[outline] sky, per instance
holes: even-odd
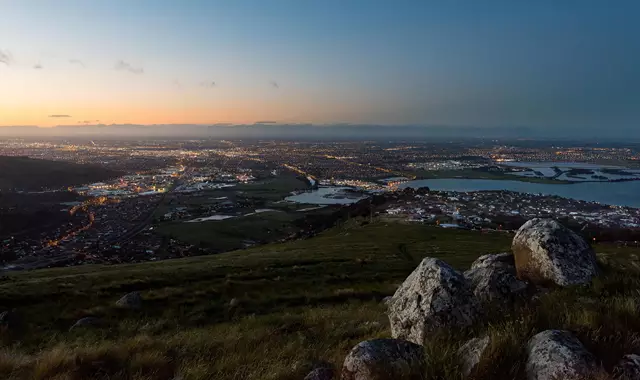
[[[0,0],[0,125],[171,124],[255,123],[262,120],[286,123],[471,126],[530,126],[543,128],[640,129],[640,1],[544,0],[529,1],[287,0],[170,1],[162,0]]]

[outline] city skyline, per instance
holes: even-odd
[[[449,4],[403,1],[395,5],[383,2],[333,1],[319,3],[286,1],[190,2],[186,5],[169,1],[97,1],[89,3],[71,0],[58,2],[9,0],[1,3],[0,44],[0,126],[31,125],[40,126],[114,124],[252,124],[258,122],[333,124],[418,125],[503,127],[518,126],[615,131],[619,134],[636,129],[640,114],[640,76],[635,68],[640,64],[640,28],[632,19],[639,6],[633,1],[620,1],[613,7],[602,1],[584,1],[579,6],[548,1],[523,4],[501,1]]]

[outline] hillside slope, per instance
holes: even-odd
[[[394,291],[425,255],[441,258],[460,270],[468,267],[478,255],[509,250],[511,234],[448,230],[414,224],[388,224],[380,222],[364,225],[354,221],[310,239],[209,256],[131,265],[74,267],[6,274],[0,285],[0,305],[6,309],[16,309],[13,325],[2,329],[6,348],[0,352],[0,377],[12,379],[133,379],[213,379],[302,379],[314,363],[325,360],[339,367],[352,346],[365,339],[391,336],[381,300]],[[543,296],[539,303],[496,315],[490,324],[473,328],[495,335],[495,357],[479,378],[523,378],[521,340],[545,328],[566,328],[576,332],[608,367],[621,355],[639,347],[640,319],[637,315],[639,281],[638,249],[597,246],[598,255],[607,272],[589,288],[565,290]],[[425,348],[429,361],[429,376],[460,378],[450,356],[471,331],[453,332]],[[140,291],[144,301],[141,310],[119,309],[114,302],[130,291]],[[68,330],[79,318],[90,316],[99,318],[99,327]]]
[[[0,190],[18,189],[20,190],[35,191],[43,189],[55,189],[72,185],[77,185],[100,181],[120,175],[120,173],[95,165],[82,165],[66,162],[35,159],[24,157],[18,157],[0,156]]]

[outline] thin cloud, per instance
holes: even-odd
[[[179,89],[183,88],[182,87],[182,85],[180,81],[176,80],[175,79],[172,83],[173,87]]]
[[[134,74],[138,74],[139,75],[144,73],[144,69],[140,67],[135,67],[128,63],[122,60],[119,60],[115,65],[115,70],[122,71],[127,71]]]
[[[63,114],[54,114],[47,116],[50,118],[69,118],[73,117],[71,115]]]
[[[37,70],[42,69],[43,69],[43,66],[39,63],[36,64],[32,67]]]
[[[69,59],[69,63],[73,65],[78,65],[82,67],[82,68],[86,68],[86,66],[83,61],[82,61],[78,59]]]
[[[273,81],[270,81],[270,84],[272,88],[278,89],[280,88],[279,84],[275,81],[271,80]]]
[[[0,63],[2,63],[8,66],[13,62],[13,59],[10,52],[8,51],[6,51],[0,50]]]
[[[269,120],[263,120],[259,121],[257,121],[253,124],[277,124],[277,121]]]
[[[208,88],[213,88],[217,86],[217,85],[215,81],[211,81],[209,82],[202,82],[201,81],[200,86]]]

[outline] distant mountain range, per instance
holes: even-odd
[[[179,124],[163,125],[106,125],[60,126],[49,128],[30,126],[0,127],[0,137],[81,137],[104,138],[233,138],[260,139],[302,139],[325,140],[341,139],[350,140],[406,140],[459,139],[556,139],[604,141],[640,141],[640,128],[605,128],[595,129],[573,128],[498,127],[424,126],[389,126],[342,124],[322,125],[300,124],[275,124],[271,122],[261,124],[245,125],[218,124],[214,125],[183,125]]]

